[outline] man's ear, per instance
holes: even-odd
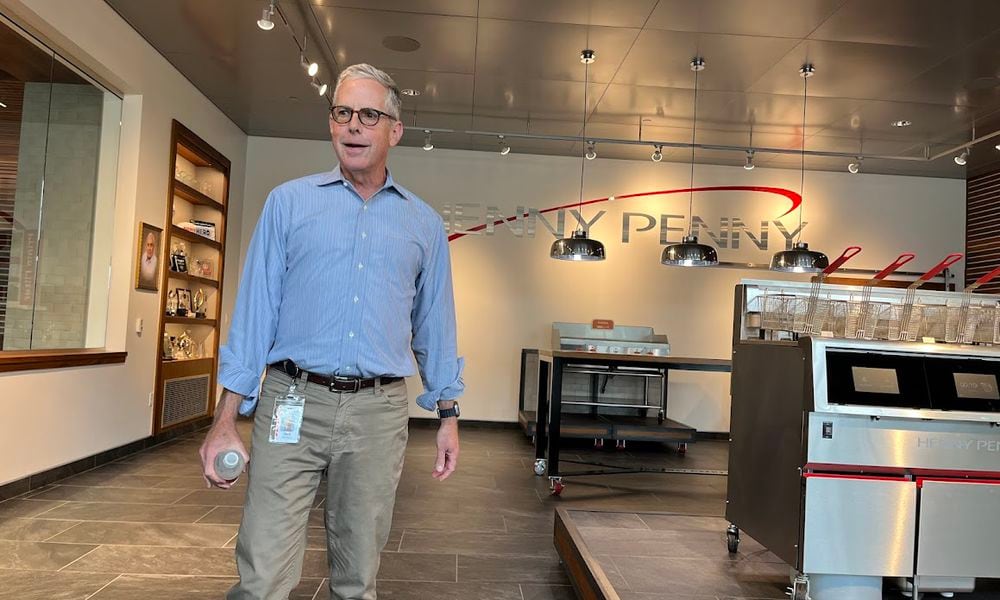
[[[404,126],[400,120],[393,121],[393,126],[390,132],[390,147],[396,146],[399,142],[403,134],[404,130]]]

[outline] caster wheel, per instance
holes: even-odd
[[[600,450],[604,448],[604,440],[599,438],[595,438],[594,441],[594,449],[596,450]]]
[[[555,481],[552,483],[550,495],[556,497],[560,496],[562,492],[565,488],[565,485],[558,481]]]
[[[732,525],[727,528],[726,536],[727,540],[727,549],[730,554],[737,554],[740,542],[739,529],[735,526]]]
[[[533,470],[536,476],[540,476],[544,475],[547,469],[547,463],[546,459],[536,459]]]
[[[626,441],[624,440],[616,440],[616,450],[625,450],[626,448]]]
[[[678,444],[678,446],[677,450],[678,454],[682,456],[686,455],[688,447],[688,443],[680,443],[682,444]]]

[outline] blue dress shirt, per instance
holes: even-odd
[[[256,406],[260,377],[266,365],[289,358],[304,370],[318,374],[368,377],[413,375],[415,371],[410,349],[417,361],[425,390],[416,401],[425,410],[435,410],[437,401],[457,398],[465,390],[461,377],[464,361],[457,356],[455,310],[448,243],[442,219],[435,210],[388,177],[383,187],[366,202],[342,175],[339,166],[331,172],[304,177],[281,184],[269,194],[249,247],[227,342],[220,350],[219,384],[246,397],[238,411],[247,416]]]

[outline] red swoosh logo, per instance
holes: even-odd
[[[791,207],[784,213],[777,218],[781,218],[795,211],[802,203],[802,198],[799,193],[783,188],[763,186],[709,186],[707,187],[683,188],[676,189],[644,192],[615,196],[615,201],[641,197],[696,192],[727,191],[746,191],[773,194],[785,197],[791,201]],[[448,240],[453,241],[465,236],[472,232],[480,231],[486,228],[488,224],[484,223],[475,226],[460,233],[453,233],[449,235]],[[572,203],[544,209],[538,212],[542,214],[579,206],[581,203]],[[582,202],[582,205],[591,205],[609,201],[611,197],[606,197]],[[519,216],[514,216],[492,222],[494,226],[509,222],[515,221]],[[525,217],[529,215],[525,213],[520,217]]]

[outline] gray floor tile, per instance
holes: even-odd
[[[63,521],[20,518],[0,520],[0,540],[44,541],[76,525],[80,521]]]
[[[379,581],[378,586],[378,600],[523,600],[518,584],[474,583],[433,583],[390,581]],[[316,600],[329,600],[330,596],[327,590],[322,589]]]
[[[378,575],[379,580],[390,580],[436,582],[453,582],[457,581],[456,558],[455,554],[438,554],[418,552],[383,552],[381,558],[380,569]]]
[[[23,499],[18,498],[0,502],[0,523],[8,519],[22,517],[28,518],[37,516],[66,503],[63,501]]]
[[[95,545],[73,544],[62,544],[26,541],[0,541],[0,569],[51,571],[56,571],[66,566],[95,549]],[[114,572],[112,569],[104,572]]]
[[[569,583],[563,567],[556,557],[510,557],[458,555],[458,582],[470,582],[474,581],[491,582],[567,584]]]
[[[520,584],[523,600],[577,600],[577,597],[571,585],[550,585],[528,584]]]
[[[205,489],[188,492],[180,492],[180,497],[174,504],[182,505],[236,506],[241,507],[244,505],[246,487],[223,490],[209,490]]]
[[[200,506],[184,506],[137,504],[98,503],[66,502],[36,518],[70,520],[139,522],[184,523],[194,523],[207,514],[212,507]]]
[[[161,523],[82,522],[78,525],[54,537],[49,541],[58,542],[124,545],[194,547],[210,547],[219,548],[235,536],[238,528],[232,525]]]
[[[495,534],[489,533],[404,531],[400,551],[449,553],[460,554],[510,556],[532,556],[551,557],[555,555],[552,535],[516,534]]]
[[[146,504],[172,504],[185,496],[186,492],[177,490],[128,488],[93,487],[63,485],[55,485],[31,498],[35,500],[62,500],[78,502],[104,502]]]
[[[0,570],[0,596],[20,600],[85,600],[98,590],[116,578],[118,574],[84,574],[74,573],[7,570]]]

